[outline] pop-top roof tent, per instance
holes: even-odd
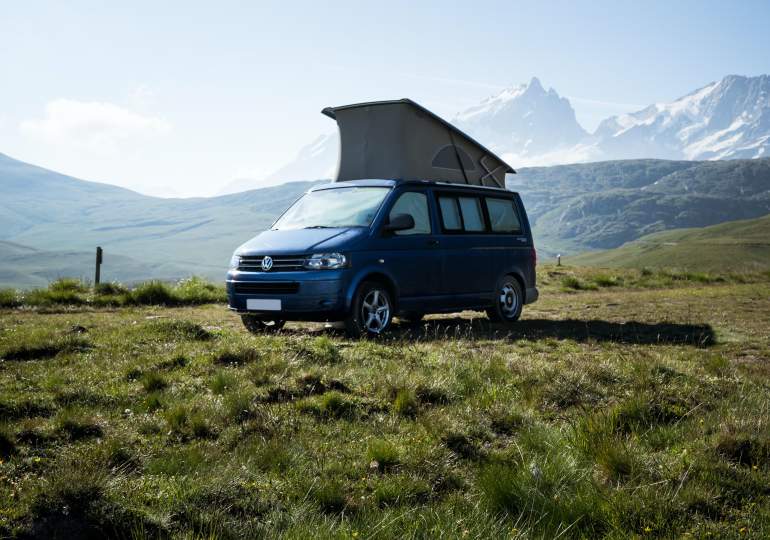
[[[340,153],[336,181],[372,179],[430,180],[505,188],[505,173],[516,173],[511,166],[475,140],[435,114],[409,99],[374,102],[324,108],[322,113],[337,121],[340,134]]]

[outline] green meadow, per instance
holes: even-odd
[[[0,464],[0,537],[30,538],[557,538],[764,538],[770,536],[770,277],[767,273],[713,274],[656,270],[603,270],[548,266],[540,269],[541,297],[514,327],[492,324],[480,313],[428,317],[419,327],[398,323],[382,340],[350,340],[339,330],[319,324],[290,324],[278,335],[251,336],[222,302],[222,289],[197,280],[171,286],[154,282],[130,290],[113,283],[94,291],[75,281],[58,282],[43,291],[0,291]]]

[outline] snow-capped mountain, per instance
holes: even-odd
[[[529,83],[508,89],[483,101],[478,105],[459,113],[451,122],[474,137],[512,163],[520,164],[534,160],[539,165],[548,160],[545,156],[563,153],[573,154],[589,134],[577,122],[574,110],[567,99],[559,96],[553,88],[546,91],[536,76]]]
[[[671,102],[651,105],[637,112],[612,117],[604,120],[593,134],[587,133],[577,121],[571,103],[553,89],[545,90],[537,77],[526,84],[507,89],[456,115],[452,122],[498,154],[514,167],[564,164],[617,159],[650,158],[686,160],[704,160],[770,157],[770,75],[751,77],[731,75]],[[296,159],[261,181],[241,180],[229,186],[228,192],[297,180],[332,178],[339,156],[339,136],[335,133],[320,137],[300,151]]]
[[[669,103],[657,103],[635,113],[612,117],[602,122],[595,133],[596,143],[604,157],[613,159],[650,157],[691,160],[770,157],[770,76],[747,77],[731,75]]]
[[[311,143],[300,149],[295,159],[263,179],[247,178],[239,178],[227,184],[218,194],[223,195],[295,181],[329,179],[335,175],[338,162],[339,150],[339,134],[335,133],[321,135]]]

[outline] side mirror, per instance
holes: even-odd
[[[413,217],[409,214],[397,214],[391,218],[387,224],[383,228],[384,232],[394,232],[412,229],[415,227],[415,222]]]

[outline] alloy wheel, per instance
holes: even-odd
[[[374,334],[378,334],[384,330],[388,322],[390,315],[390,307],[387,295],[382,291],[378,289],[373,289],[366,294],[361,305],[361,320],[365,329],[369,332]]]

